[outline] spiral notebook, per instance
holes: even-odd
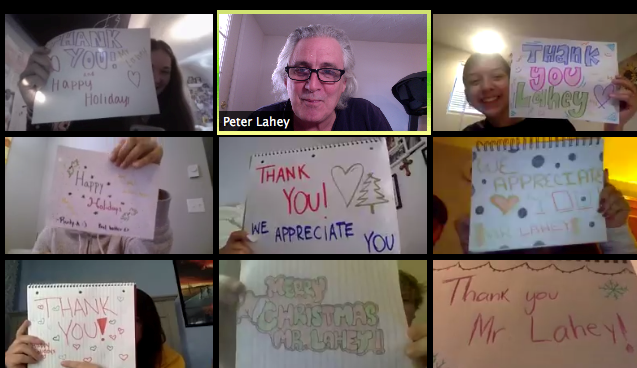
[[[473,148],[472,181],[471,220],[469,248],[470,252],[482,252],[575,244],[603,242],[607,240],[604,216],[597,212],[600,191],[603,187],[603,138],[581,138],[558,140],[552,139],[544,140],[530,138],[512,139],[480,142]]]
[[[369,254],[400,253],[400,243],[394,191],[385,139],[376,138],[331,145],[253,155],[250,164],[249,185],[243,229],[256,239],[252,246],[256,253],[360,253]]]
[[[61,360],[88,362],[102,367],[117,368],[134,368],[136,360],[135,355],[135,283],[112,283],[110,284],[55,284],[29,285],[27,289],[28,317],[31,323],[28,334],[40,338],[47,345],[34,345],[37,350],[45,356],[39,363],[28,366],[44,368],[59,368]]]

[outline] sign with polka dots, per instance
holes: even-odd
[[[506,140],[493,142],[481,142],[473,149],[471,219],[469,250],[473,252],[481,252],[601,242],[606,241],[605,219],[598,213],[599,195],[604,183],[603,160],[603,138],[580,138],[571,140],[540,142],[531,140],[529,145],[525,137],[523,142]]]
[[[157,179],[159,165],[151,164],[139,169],[132,168],[120,169],[111,162],[107,153],[76,149],[60,146],[55,160],[53,185],[51,190],[47,226],[58,227],[101,234],[153,239],[159,190]]]

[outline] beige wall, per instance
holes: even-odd
[[[468,214],[470,210],[471,190],[471,183],[463,178],[463,172],[471,163],[471,150],[452,146],[444,144],[439,144],[434,141],[433,146],[435,153],[433,160],[433,194],[438,196],[446,205],[448,212],[448,221],[440,239],[436,244],[434,248],[434,253],[457,254],[462,252],[454,227],[454,221],[463,214]]]

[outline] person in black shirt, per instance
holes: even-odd
[[[557,134],[574,132],[575,128],[568,119],[555,119],[521,118],[509,117],[509,88],[510,64],[499,54],[485,54],[477,53],[470,56],[465,64],[463,72],[463,80],[467,102],[476,109],[484,114],[487,118],[465,128],[463,131],[471,131],[498,130],[503,133],[536,132],[540,129],[550,129],[552,134]],[[623,126],[634,116],[637,109],[637,87],[624,77],[617,75],[611,83],[625,88],[609,95],[620,101],[620,124],[605,124],[605,130],[623,130]]]

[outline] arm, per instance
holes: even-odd
[[[47,227],[39,234],[35,243],[34,247],[32,251],[33,253],[42,254],[51,254],[51,248],[50,246],[52,237],[51,233],[53,229]]]

